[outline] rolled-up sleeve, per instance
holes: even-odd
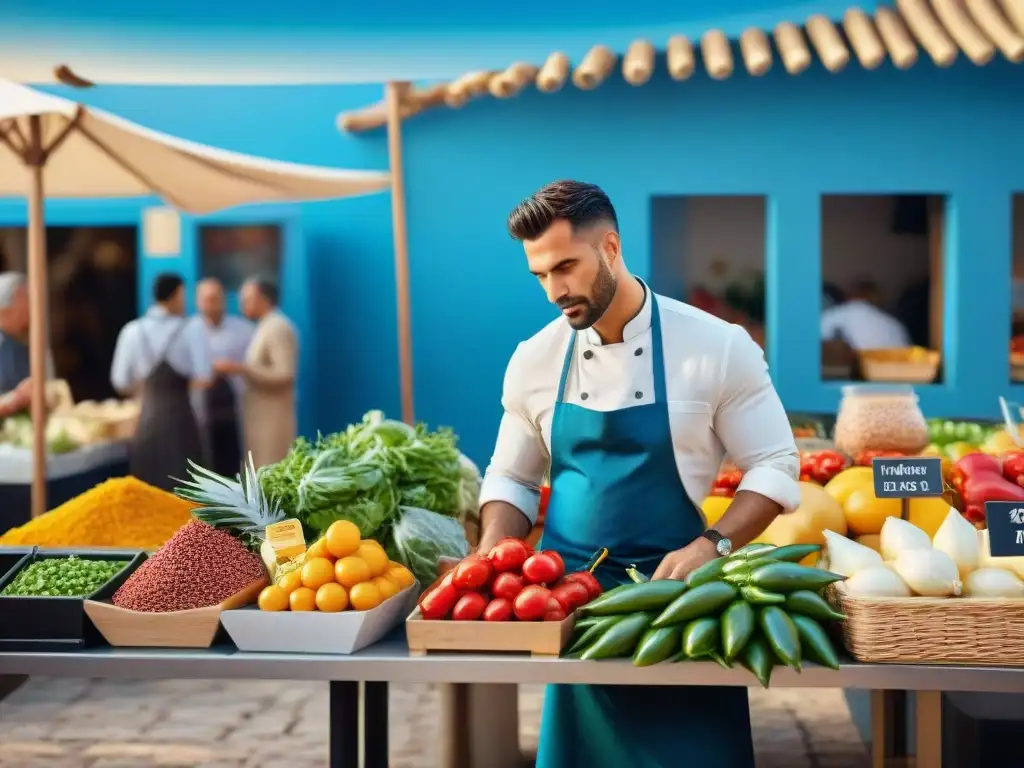
[[[721,397],[715,415],[714,429],[731,459],[745,473],[739,489],[756,492],[778,503],[788,512],[800,504],[799,469],[799,455],[788,418],[769,375],[763,352],[744,329],[735,325],[723,360]]]
[[[517,508],[533,523],[537,521],[539,502],[539,489],[548,467],[549,456],[540,431],[526,411],[523,400],[524,374],[521,353],[518,348],[509,363],[505,376],[502,399],[504,413],[500,424],[494,452],[482,483],[479,502],[481,508],[490,501],[503,501]]]
[[[132,368],[134,353],[134,325],[129,324],[122,328],[116,341],[111,368],[110,379],[115,390],[120,393],[126,393],[135,383]]]

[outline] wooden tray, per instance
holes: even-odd
[[[207,648],[212,645],[220,627],[221,613],[226,610],[243,607],[255,601],[261,591],[268,583],[265,578],[229,597],[220,604],[203,608],[170,612],[143,612],[120,608],[107,601],[85,600],[84,610],[102,636],[112,647]]]
[[[912,359],[902,350],[862,350],[859,354],[861,372],[864,380],[877,382],[925,384],[935,382],[941,360],[940,352],[932,350],[925,350],[919,359]]]
[[[406,620],[406,632],[410,655],[421,656],[431,652],[448,652],[457,651],[487,653],[528,653],[537,657],[557,657],[571,636],[576,620],[575,612],[560,622],[528,622],[508,621],[504,622],[425,620],[417,607]]]

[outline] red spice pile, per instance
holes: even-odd
[[[113,605],[130,610],[152,612],[166,612],[192,609],[216,605],[256,581],[266,577],[265,567],[261,559],[228,533],[194,519],[181,528],[151,557],[144,562],[113,595]]]

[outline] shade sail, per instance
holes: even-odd
[[[40,118],[45,161],[44,182],[45,196],[55,198],[159,196],[182,211],[200,214],[249,203],[333,199],[377,192],[390,187],[389,173],[332,169],[271,160],[218,149],[151,130],[111,114],[5,80],[0,80],[0,139],[14,151],[0,152],[0,195],[25,195],[30,187],[31,168],[25,154],[32,149],[28,121],[33,115]]]

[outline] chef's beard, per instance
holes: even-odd
[[[591,327],[601,318],[608,308],[615,294],[618,282],[605,261],[601,258],[597,275],[593,284],[590,297],[569,296],[561,298],[557,303],[560,309],[582,304],[586,309],[578,318],[567,318],[570,326],[575,330],[583,330]]]

